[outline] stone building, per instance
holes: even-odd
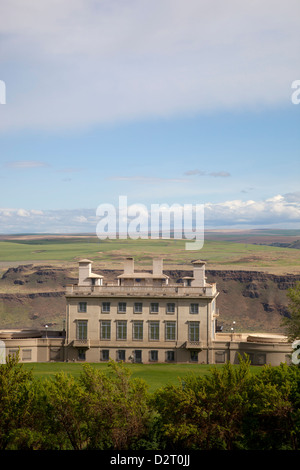
[[[135,271],[133,258],[126,258],[123,272],[113,281],[92,272],[92,261],[84,259],[79,262],[78,284],[66,286],[66,318],[64,331],[0,330],[0,349],[10,355],[20,350],[20,362],[76,361],[103,362],[110,360],[141,363],[200,363],[209,364],[230,362],[238,363],[240,354],[247,354],[253,364],[265,364],[278,365],[282,362],[290,362],[292,346],[283,335],[237,333],[233,331],[228,333],[218,331],[217,322],[218,316],[217,301],[218,293],[216,284],[207,282],[205,271],[205,262],[200,260],[192,262],[193,275],[174,283],[163,271],[163,263],[161,259],[154,259],[151,272]]]
[[[216,305],[217,292],[216,285],[207,283],[205,275],[205,263],[201,261],[193,261],[193,277],[182,279],[182,283],[171,283],[169,278],[163,272],[162,259],[154,259],[152,272],[135,272],[133,258],[126,258],[123,274],[119,275],[115,282],[106,282],[103,277],[92,273],[90,260],[79,261],[79,285],[68,286],[66,294],[67,307],[66,330],[66,356],[68,360],[86,360],[90,362],[104,361],[109,359],[147,363],[158,362],[190,362],[209,363],[213,361],[212,350],[212,343],[215,337],[217,312]]]

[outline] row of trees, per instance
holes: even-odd
[[[76,379],[64,373],[59,373],[52,379],[38,380],[18,362],[17,357],[10,358],[0,368],[0,449],[61,450],[65,449],[154,450],[201,450],[224,449],[265,450],[298,449],[300,434],[300,368],[295,365],[288,366],[284,364],[277,367],[264,366],[258,374],[251,373],[248,358],[240,359],[239,367],[226,364],[221,370],[213,367],[210,373],[204,376],[190,375],[176,385],[167,385],[150,395],[144,380],[131,378],[129,370],[123,364],[111,362],[108,374],[84,364],[80,377]]]

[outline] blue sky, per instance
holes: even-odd
[[[11,0],[2,4],[0,78],[6,85],[6,105],[0,105],[0,233],[96,231],[96,208],[103,203],[118,204],[119,195],[127,195],[129,204],[205,204],[205,224],[210,228],[286,227],[300,228],[300,106],[292,103],[292,83],[300,78],[300,60],[299,1],[280,2],[265,0],[252,2],[193,0],[129,0],[123,1],[55,0]]]

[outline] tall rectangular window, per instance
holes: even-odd
[[[78,312],[85,313],[87,310],[87,302],[79,302],[78,305]]]
[[[143,340],[143,321],[134,321],[133,324],[133,334],[132,336],[133,340]]]
[[[127,321],[117,321],[117,340],[126,340],[127,338]]]
[[[149,340],[159,340],[159,321],[150,321],[149,324]]]
[[[107,320],[102,320],[104,321],[100,321],[100,339],[103,340],[110,340],[111,338],[111,322]]]
[[[200,335],[199,322],[189,322],[189,341],[194,341],[198,342],[200,337]]]
[[[78,320],[77,323],[76,339],[81,340],[86,340],[87,338],[87,327],[88,323],[87,320]]]
[[[173,342],[176,338],[176,322],[172,321],[167,321],[165,324],[165,339],[170,341],[172,340]]]

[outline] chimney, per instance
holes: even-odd
[[[163,259],[155,258],[157,259],[153,259],[153,275],[162,275],[163,273]]]
[[[205,287],[206,283],[205,271],[205,267],[206,263],[204,261],[198,260],[192,262],[193,266],[193,275],[194,279],[192,280],[191,285],[193,287]]]
[[[90,285],[89,276],[91,275],[91,271],[92,261],[88,260],[89,259],[84,259],[79,261],[79,278],[78,285],[84,286],[85,285]]]
[[[126,258],[124,264],[124,274],[125,274],[129,275],[134,274],[134,259],[130,257],[128,258]]]

